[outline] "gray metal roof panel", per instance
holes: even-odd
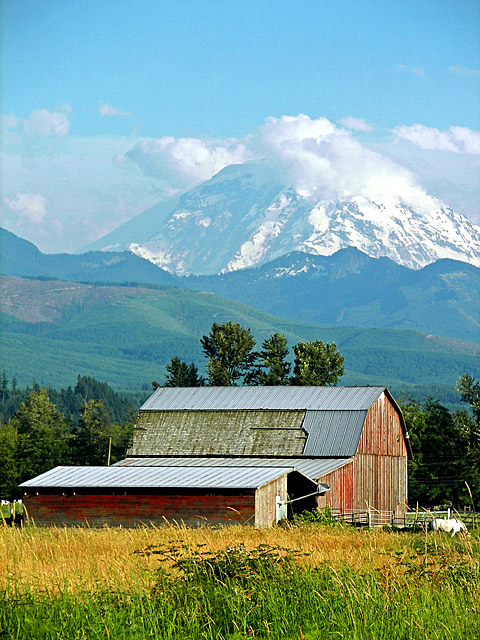
[[[267,387],[242,386],[244,387],[197,387],[193,388],[177,387],[161,387],[141,406],[140,411],[145,410],[226,410],[230,409],[297,410],[301,409],[314,410],[364,410],[370,407],[386,388],[382,387],[338,387],[332,386],[312,387],[279,386]]]
[[[282,459],[276,458],[259,458],[197,457],[153,457],[149,458],[127,458],[119,462],[114,466],[131,467],[159,466],[166,467],[172,466],[193,467],[247,467],[282,468],[287,470],[293,467],[310,478],[317,479],[351,462],[352,458],[331,458],[327,459],[289,458]]]
[[[357,450],[366,416],[368,410],[358,411],[347,411],[307,411],[302,426],[308,435],[303,454],[307,456],[320,456],[324,457],[341,456],[347,457],[354,456]]]
[[[179,488],[255,489],[294,470],[293,465],[272,467],[220,466],[209,466],[197,467],[193,473],[193,466],[180,466],[174,466],[121,466],[99,467],[70,467],[60,466],[23,483],[19,487],[26,488],[54,487],[61,488]]]

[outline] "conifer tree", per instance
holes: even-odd
[[[262,345],[262,350],[258,353],[259,361],[258,371],[256,377],[258,384],[267,386],[286,385],[289,383],[289,376],[291,365],[286,359],[288,355],[287,339],[283,334],[275,333],[269,338],[265,339]]]

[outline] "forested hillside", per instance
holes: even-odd
[[[327,256],[294,252],[255,268],[248,268],[219,275],[205,276],[175,277],[146,260],[127,252],[92,252],[80,255],[56,254],[43,254],[32,244],[0,228],[0,274],[95,283],[142,283],[158,285],[175,285],[182,288],[211,292],[259,309],[265,312],[301,322],[368,328],[379,327],[417,330],[426,333],[480,342],[480,268],[454,260],[439,260],[419,270],[408,269],[387,258],[372,258],[352,247]]]
[[[428,335],[413,331],[340,327],[302,323],[276,317],[211,294],[183,290],[172,287],[153,288],[85,285],[73,283],[4,277],[0,279],[2,296],[1,366],[10,378],[16,377],[19,385],[26,386],[36,380],[40,385],[60,388],[80,374],[106,380],[117,390],[148,390],[153,379],[162,384],[166,364],[175,355],[187,362],[199,363],[200,374],[204,373],[200,337],[209,330],[213,322],[237,321],[250,328],[258,346],[273,333],[284,333],[290,346],[301,341],[321,339],[325,342],[335,342],[345,358],[345,373],[341,384],[386,384],[397,394],[404,392],[420,397],[434,394],[443,401],[451,401],[454,382],[465,370],[477,377],[480,346],[474,343]]]

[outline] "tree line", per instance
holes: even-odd
[[[320,340],[304,342],[300,342],[293,346],[293,365],[288,359],[289,349],[286,337],[282,334],[276,333],[264,340],[259,351],[255,350],[256,342],[249,328],[243,327],[237,322],[228,322],[220,324],[214,322],[209,333],[200,339],[203,352],[206,359],[206,377],[201,376],[195,363],[187,364],[177,356],[172,357],[166,367],[165,386],[199,386],[264,385],[268,386],[281,385],[316,386],[335,385],[344,373],[344,359],[334,343],[325,343]],[[158,382],[152,381],[154,388],[160,386]]]
[[[473,505],[478,510],[480,506],[480,383],[468,374],[463,374],[456,383],[456,390],[470,409],[451,412],[432,397],[421,404],[411,398],[403,400],[400,404],[409,434],[414,457],[408,466],[409,492],[409,506],[414,507],[416,503],[421,507]]]
[[[19,389],[13,379],[10,387],[4,373],[1,384],[0,457],[0,497],[10,499],[20,496],[17,485],[58,465],[104,465],[115,462],[123,458],[131,441],[136,415],[131,402],[117,393],[107,384],[86,376],[78,376],[76,387],[59,390],[41,388],[35,382],[32,388]],[[2,417],[8,414],[14,408],[13,412],[6,420]]]
[[[132,437],[136,414],[134,410],[147,396],[135,398],[135,402],[117,393],[106,383],[87,376],[78,376],[76,386],[58,390],[40,388],[35,382],[32,388],[19,389],[15,378],[9,383],[4,372],[0,385],[0,498],[18,497],[18,484],[58,465],[105,465],[124,458]],[[457,506],[473,502],[478,507],[480,503],[480,383],[465,373],[457,382],[456,389],[469,409],[452,412],[431,397],[422,404],[409,397],[400,401],[415,459],[409,463],[409,504],[427,507],[443,505]],[[209,333],[200,339],[206,360],[206,377],[201,376],[195,363],[187,364],[175,355],[166,367],[166,386],[281,385],[335,385],[344,371],[344,360],[334,343],[326,344],[321,341],[301,342],[293,346],[293,364],[288,360],[289,350],[285,336],[277,333],[264,340],[258,352],[251,330],[230,322],[222,324],[213,324]]]

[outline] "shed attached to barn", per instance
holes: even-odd
[[[316,495],[325,488],[292,467],[203,466],[199,467],[172,465],[133,466],[94,467],[60,466],[22,484],[29,516],[39,525],[137,526],[143,524],[161,525],[168,521],[194,525],[205,523],[214,524],[253,524],[259,527],[270,526],[287,515],[288,496],[296,496],[301,499],[294,502],[296,510],[314,508]]]
[[[69,504],[76,505],[74,519],[116,524],[173,520],[186,522],[246,522],[260,526],[269,526],[285,515],[285,505],[290,505],[286,515],[316,505],[329,507],[346,517],[362,512],[382,514],[385,521],[402,520],[407,502],[407,464],[411,451],[403,417],[397,404],[386,387],[217,387],[177,388],[159,388],[140,409],[133,440],[126,459],[109,468],[73,468],[70,484],[65,484],[66,468],[59,468],[23,484],[27,509],[39,523],[60,519],[68,523]],[[104,472],[113,473],[107,489],[106,483]],[[54,485],[50,484],[56,472],[61,475]],[[107,519],[108,509],[116,516]],[[141,484],[147,477],[152,484]],[[132,475],[120,475],[128,470]]]

